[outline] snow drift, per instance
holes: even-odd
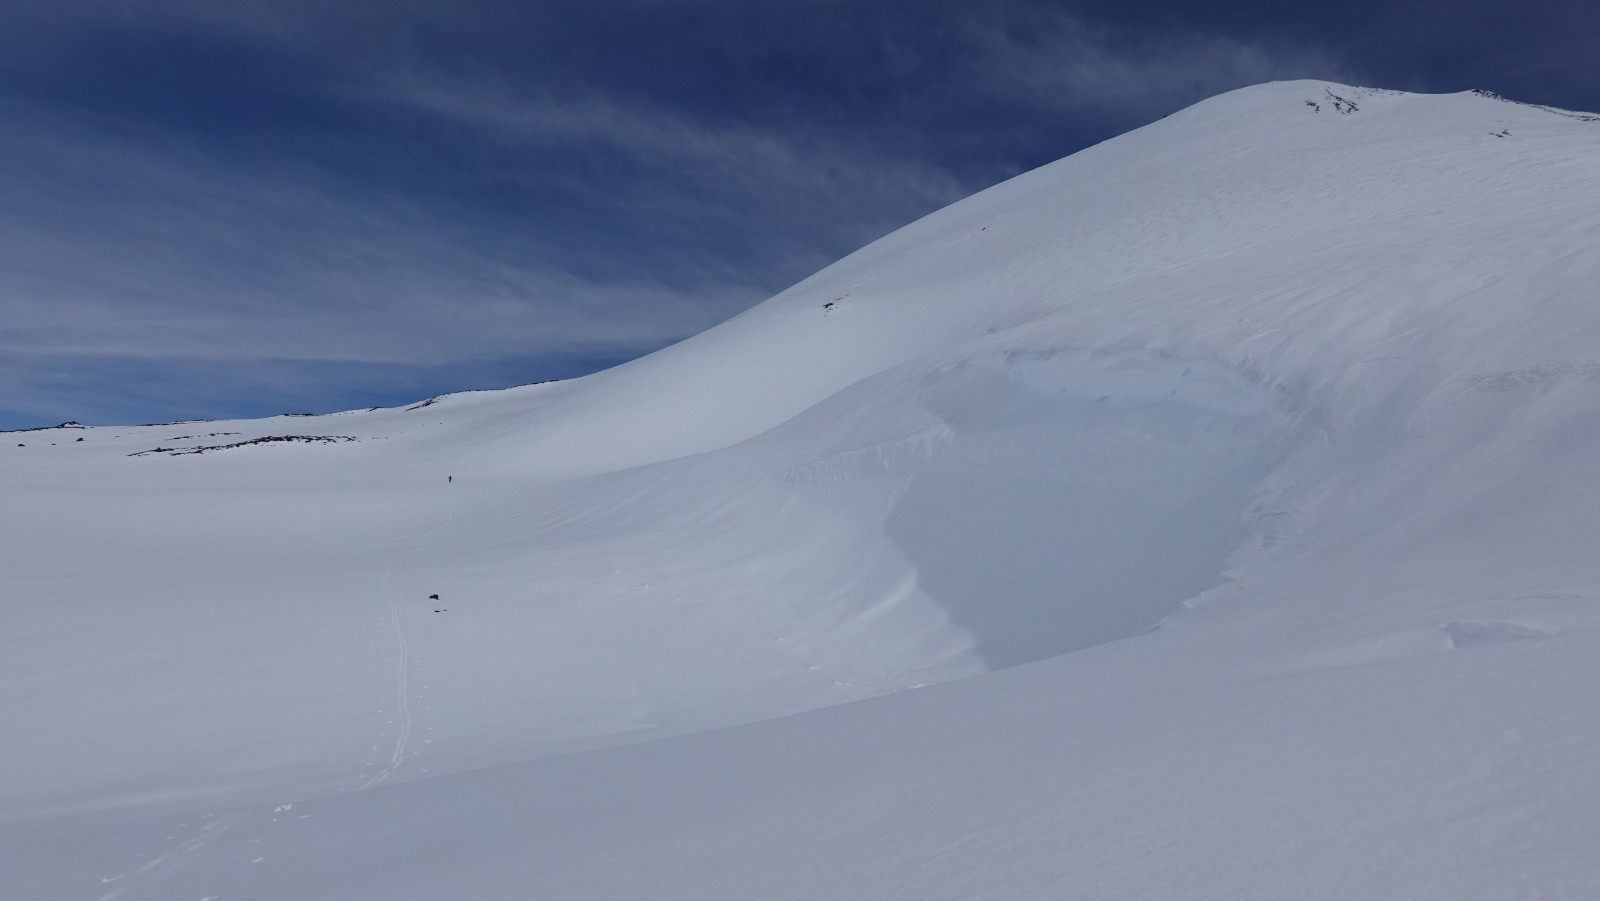
[[[1600,878],[1587,853],[1600,843],[1600,718],[1592,713],[1600,560],[1593,551],[1600,491],[1600,121],[1476,92],[1435,97],[1296,81],[1237,90],[978,194],[878,241],[724,325],[647,358],[584,379],[325,417],[27,433],[4,449],[0,551],[15,604],[0,656],[0,713],[9,725],[0,793],[8,895],[48,898],[827,897],[1596,897]]]

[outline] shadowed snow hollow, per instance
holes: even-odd
[[[885,464],[910,479],[888,518],[888,531],[917,571],[919,587],[945,609],[955,624],[973,636],[975,651],[991,669],[1010,666],[1133,635],[1176,609],[1179,602],[1216,586],[1226,558],[1240,542],[1250,490],[1267,470],[1276,427],[1268,393],[1224,370],[1150,357],[1069,358],[1032,355],[973,360],[931,378],[920,399],[950,430],[943,442]]]

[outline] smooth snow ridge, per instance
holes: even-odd
[[[1600,493],[1600,122],[1480,94],[1429,96],[1295,81],[1231,92],[981,193],[897,231],[727,323],[660,353],[584,379],[334,416],[20,433],[0,451],[0,566],[18,603],[0,640],[4,894],[30,898],[1215,897],[1596,898],[1600,887],[1587,851],[1600,842],[1600,724],[1585,693],[1599,675],[1600,559],[1592,552]]]

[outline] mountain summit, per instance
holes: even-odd
[[[982,192],[884,237],[727,323],[643,359],[582,379],[327,416],[27,432],[0,450],[0,566],[15,597],[0,645],[0,706],[9,725],[0,793],[5,895],[32,898],[1353,898],[1600,898],[1600,720],[1588,695],[1600,679],[1600,305],[1600,120],[1478,92],[1428,96],[1302,80],[1235,90]]]

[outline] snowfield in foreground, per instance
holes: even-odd
[[[1305,81],[1236,90],[983,192],[887,236],[726,324],[657,354],[588,378],[329,416],[8,433],[0,449],[0,570],[9,599],[0,660],[0,896],[22,899],[859,898],[1600,898],[1600,266],[1600,120],[1479,94],[1424,96]]]

